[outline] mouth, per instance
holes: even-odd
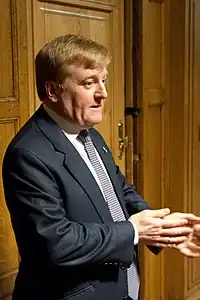
[[[101,105],[93,105],[89,107],[92,108],[96,109],[101,107]]]

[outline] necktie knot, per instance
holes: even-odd
[[[78,137],[77,138],[84,144],[89,140],[91,139],[89,135],[88,130],[82,130],[78,135]]]

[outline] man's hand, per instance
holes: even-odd
[[[189,222],[200,221],[200,218],[197,217],[191,214],[186,214],[176,213],[169,215],[170,211],[167,207],[166,209],[152,210],[145,210],[130,217],[129,221],[133,223],[137,228],[139,236],[139,240],[144,242],[145,244],[154,246],[159,247],[176,247],[178,244],[182,244],[188,240],[189,233],[191,235],[194,229],[187,225]]]
[[[188,238],[185,242],[181,243],[175,247],[176,249],[180,251],[180,253],[188,257],[194,258],[196,257],[200,257],[200,224],[195,224],[197,225],[193,225],[193,232],[189,234]]]

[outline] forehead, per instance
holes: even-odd
[[[91,77],[96,77],[100,78],[104,77],[108,74],[107,67],[108,66],[100,66],[96,68],[91,69],[91,68],[86,69],[84,66],[78,66],[72,65],[68,67],[68,72],[69,76],[73,78],[74,79],[83,79]]]

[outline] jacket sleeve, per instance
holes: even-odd
[[[128,185],[126,182],[125,178],[119,169],[119,167],[117,167],[117,172],[123,187],[125,204],[128,212],[130,216],[146,209],[151,209],[147,203],[136,191],[133,185]],[[159,254],[162,249],[158,247],[152,246],[147,246],[151,252],[155,254]]]
[[[149,205],[147,203],[136,191],[134,186],[132,185],[128,185],[124,176],[121,172],[118,166],[117,167],[117,175],[121,183],[123,190],[125,204],[128,212],[130,216],[146,209],[150,209]]]
[[[21,256],[26,255],[27,252],[31,253],[35,252],[41,256],[41,253],[56,266],[73,266],[85,264],[104,264],[113,263],[117,265],[129,266],[133,260],[133,246],[134,232],[133,227],[129,221],[117,222],[110,222],[109,224],[95,223],[79,223],[70,221],[66,216],[66,212],[64,208],[63,203],[59,190],[59,185],[56,181],[52,173],[44,162],[32,153],[23,149],[11,148],[5,155],[3,166],[3,177],[5,197],[10,213],[13,226]],[[128,189],[124,186],[127,200],[128,198]]]

